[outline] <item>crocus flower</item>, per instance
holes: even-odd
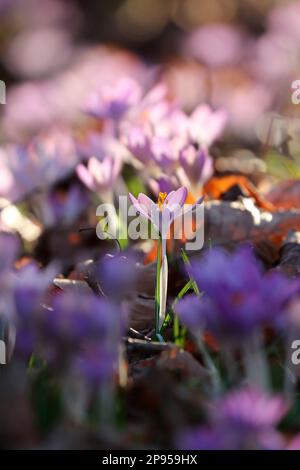
[[[4,186],[8,191],[2,195],[13,201],[21,197],[37,188],[41,187],[45,188],[64,178],[71,172],[78,162],[78,157],[76,151],[74,142],[70,134],[62,129],[58,129],[38,136],[27,145],[9,145],[3,149],[4,165],[7,169],[4,173]],[[2,193],[3,182],[0,186],[0,193]]]
[[[158,196],[160,192],[165,193],[169,193],[176,190],[180,187],[180,184],[178,180],[174,175],[170,176],[165,174],[163,174],[158,177],[154,178],[150,178],[149,183],[149,187],[154,194],[158,197]]]
[[[188,56],[192,56],[211,67],[217,67],[232,64],[236,64],[241,58],[247,44],[246,39],[239,29],[234,26],[223,24],[208,24],[196,30],[190,34],[185,42],[184,47],[185,52]]]
[[[39,194],[34,200],[36,206],[35,211],[46,227],[51,227],[58,223],[66,225],[71,223],[86,207],[88,202],[88,197],[85,189],[80,187],[77,185],[73,185],[66,191],[60,191],[58,190],[49,192],[46,194]]]
[[[300,434],[297,434],[289,443],[287,447],[286,446],[286,450],[300,450]]]
[[[38,342],[38,330],[41,320],[41,311],[43,310],[42,303],[46,301],[46,294],[51,283],[58,271],[58,267],[53,264],[48,267],[44,270],[40,270],[36,263],[30,263],[19,270],[16,275],[13,288],[13,296],[15,305],[16,315],[15,321],[17,330],[16,346],[18,353],[25,356],[29,356]]]
[[[205,294],[201,297],[192,295],[180,300],[176,306],[176,312],[181,320],[195,336],[196,340],[200,342],[202,333],[207,330],[217,337],[221,347],[227,354],[226,368],[230,374],[232,369],[231,361],[234,361],[233,351],[236,347],[241,351],[245,375],[248,383],[267,390],[270,386],[269,369],[263,346],[263,327],[270,326],[277,329],[281,322],[289,303],[295,296],[299,295],[300,283],[286,278],[278,272],[274,272],[264,275],[260,267],[248,247],[243,247],[231,255],[219,249],[210,249],[200,262],[193,265],[189,274],[195,279],[200,290]]]
[[[46,293],[54,278],[58,271],[58,267],[54,265],[49,265],[46,269],[41,270],[36,263],[30,263],[23,267],[17,272],[14,284],[14,296],[18,318],[25,321],[38,311]]]
[[[97,266],[97,279],[104,294],[109,297],[112,301],[120,302],[133,293],[136,292],[136,284],[139,273],[138,269],[140,266],[136,254],[131,252],[122,252],[122,254],[110,255],[109,254],[103,257],[99,262]]]
[[[153,153],[151,147],[151,133],[145,127],[139,126],[133,126],[135,127],[130,127],[123,138],[123,141],[127,149],[132,153],[134,157],[138,159],[141,163],[146,164],[153,158]]]
[[[260,266],[253,256],[248,247],[243,247],[231,256],[218,248],[209,250],[199,263],[192,265],[191,272],[199,287],[206,295],[200,299],[193,296],[187,296],[177,304],[176,310],[184,323],[189,327],[198,325],[200,330],[203,325],[221,339],[239,339],[248,337],[256,330],[267,324],[275,326],[284,310],[286,305],[299,291],[299,282],[293,282],[277,272],[273,272],[264,276]]]
[[[178,177],[182,183],[189,186],[191,185],[195,193],[197,193],[203,184],[212,176],[213,172],[213,164],[212,159],[205,148],[197,149],[194,145],[190,145],[180,151],[179,161],[181,165],[177,172]]]
[[[193,112],[189,118],[189,122],[188,126],[190,135],[193,141],[201,145],[205,145],[209,147],[222,133],[224,129],[227,119],[227,113],[221,109],[214,111],[207,105],[204,104],[197,107]]]
[[[281,396],[271,396],[253,388],[244,388],[230,392],[223,398],[211,405],[209,415],[209,425],[192,430],[182,434],[179,439],[179,447],[183,449],[196,450],[196,449],[217,450],[274,450],[282,449],[284,445],[284,441],[282,437],[275,427],[283,417],[287,411],[286,404]]]
[[[76,169],[79,179],[91,190],[96,192],[105,199],[112,200],[112,188],[120,173],[121,167],[121,161],[118,157],[107,156],[101,161],[94,157],[91,157],[88,162],[87,167],[82,164],[78,165]]]
[[[114,352],[116,358],[120,338],[124,323],[120,310],[113,304],[92,294],[83,293],[65,292],[54,297],[52,301],[48,297],[48,305],[41,304],[42,298],[45,303],[45,289],[48,285],[48,278],[35,282],[27,283],[23,288],[20,284],[15,293],[17,308],[17,350],[23,355],[28,355],[33,352],[39,353],[48,360],[50,364],[57,365],[57,361],[74,357],[78,360],[82,352],[97,345],[103,346],[103,350]]]
[[[156,136],[152,138],[151,147],[153,158],[156,164],[161,168],[170,170],[174,168],[178,160],[178,149],[177,147],[178,143],[177,139],[171,139]]]
[[[102,119],[105,118],[109,118],[115,120],[119,120],[130,108],[132,106],[138,103],[141,97],[141,90],[137,82],[129,78],[123,78],[114,87],[110,86],[104,86],[100,95],[95,94],[91,96],[85,108],[86,112],[94,116]]]
[[[159,315],[158,328],[160,329],[164,320],[166,308],[168,277],[168,267],[166,249],[166,242],[170,226],[174,220],[186,214],[193,209],[196,205],[202,203],[202,198],[193,206],[184,211],[183,207],[187,196],[187,189],[184,187],[180,187],[179,189],[168,194],[166,193],[159,193],[158,200],[156,204],[146,195],[142,193],[139,194],[137,199],[131,194],[129,194],[131,201],[138,212],[144,217],[151,222],[160,235],[162,245],[161,254],[161,259],[160,274],[159,278],[160,282],[160,294]]]

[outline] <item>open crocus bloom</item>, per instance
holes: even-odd
[[[170,226],[175,219],[183,215],[184,213],[183,207],[187,197],[187,190],[184,186],[175,191],[172,191],[168,194],[164,192],[160,192],[159,194],[157,203],[153,202],[148,196],[142,193],[139,194],[137,199],[131,194],[129,194],[131,201],[138,212],[144,217],[151,221],[163,240],[167,238],[168,233]]]
[[[176,219],[185,215],[194,209],[196,205],[201,203],[203,198],[197,201],[195,205],[187,207],[189,208],[184,210],[184,204],[186,200],[188,191],[183,186],[175,191],[171,191],[169,194],[161,192],[159,194],[157,203],[154,203],[149,197],[142,193],[140,193],[136,199],[132,194],[129,194],[131,201],[136,209],[142,216],[151,221],[154,226],[160,235],[161,241],[161,255],[160,278],[159,280],[160,288],[159,321],[159,330],[163,323],[165,316],[167,296],[168,272],[168,268],[166,250],[166,242],[171,224]]]
[[[92,157],[89,159],[87,167],[83,164],[79,164],[76,169],[77,174],[79,178],[83,183],[86,186],[93,191],[105,196],[107,198],[115,182],[119,175],[121,168],[121,159],[110,156],[105,156],[103,160],[101,161],[94,157]]]

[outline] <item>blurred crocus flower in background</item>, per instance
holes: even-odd
[[[14,33],[7,42],[4,48],[1,60],[12,74],[23,78],[34,79],[53,73],[69,63],[75,50],[73,46],[73,36],[79,24],[79,13],[75,5],[61,0],[45,0],[42,5],[38,0],[27,0],[25,9],[23,0],[12,0],[4,11],[5,19],[8,23],[13,21],[14,27]],[[8,28],[7,34],[11,33]]]
[[[135,126],[129,128],[127,133],[122,137],[123,142],[126,147],[137,160],[144,164],[150,164],[153,158],[153,154],[151,145],[152,135],[151,131],[149,131],[144,127],[140,126],[140,127]]]
[[[281,5],[279,4],[274,8],[270,11],[267,19],[267,23],[271,31],[279,33],[290,38],[295,41],[299,41],[300,37],[299,27],[300,15],[300,6],[298,1],[291,1]],[[294,42],[295,46],[297,46],[297,42]]]
[[[111,48],[103,44],[96,47],[88,47],[77,51],[81,53],[75,55],[76,59],[68,67],[52,77],[39,80],[23,82],[10,86],[7,92],[7,103],[5,107],[2,122],[3,133],[6,138],[19,142],[23,142],[37,133],[60,123],[72,125],[82,122],[82,108],[92,96],[100,96],[103,86],[111,86],[118,76],[127,76],[139,83],[144,83],[147,70],[138,57],[125,51]],[[27,109],[31,109],[28,115]]]
[[[53,190],[45,193],[39,194],[33,200],[35,212],[36,214],[43,223],[45,227],[52,227],[58,224],[67,225],[73,222],[87,206],[89,200],[86,191],[78,185],[72,185],[67,191],[59,190]]]
[[[205,145],[209,147],[222,133],[225,127],[227,120],[227,113],[222,109],[214,111],[207,105],[200,105],[195,109],[191,115],[188,120],[188,128],[189,134],[193,142],[197,143],[200,145]]]
[[[85,111],[92,116],[103,119],[108,118],[118,121],[130,108],[138,103],[141,97],[141,90],[138,84],[134,80],[127,78],[123,78],[114,86],[104,86],[100,95],[96,94],[92,95],[85,106]]]
[[[209,425],[192,430],[188,430],[179,437],[178,442],[179,448],[192,450],[243,450],[247,449],[256,450],[277,450],[285,448],[285,442],[283,437],[275,428],[286,413],[288,408],[286,404],[281,396],[272,396],[254,388],[244,388],[230,392],[217,402],[211,404],[209,408]]]
[[[97,277],[104,295],[109,297],[113,301],[119,302],[135,294],[138,275],[138,268],[140,265],[136,254],[132,252],[122,252],[122,254],[104,256],[99,262],[97,270]]]
[[[183,49],[186,55],[194,57],[210,67],[215,67],[236,64],[242,59],[247,41],[246,34],[237,27],[221,23],[217,24],[205,25],[190,34],[184,43]]]
[[[85,186],[86,186],[91,190],[97,193],[101,198],[107,202],[112,202],[113,198],[113,189],[117,179],[119,177],[122,165],[120,158],[107,155],[101,162],[95,157],[90,158],[86,166],[82,164],[78,165],[76,169],[79,178]]]
[[[178,161],[178,156],[179,152],[177,147],[177,143],[178,143],[177,139],[170,139],[157,136],[152,138],[151,147],[153,158],[154,161],[159,168],[170,171],[174,170],[175,167]]]
[[[177,171],[177,175],[182,184],[188,187],[191,187],[191,191],[197,194],[204,183],[212,176],[213,172],[213,162],[206,149],[204,148],[197,149],[194,145],[190,145],[181,151],[179,156],[179,160],[181,165]]]
[[[48,266],[45,270],[41,270],[35,262],[32,262],[19,269],[15,276],[12,293],[15,305],[15,312],[14,323],[17,332],[16,343],[16,352],[27,359],[41,341],[38,333],[41,323],[41,312],[46,308],[45,304],[48,291],[54,277],[58,271],[58,267],[53,264]]]
[[[62,179],[72,172],[75,166],[78,162],[78,158],[74,142],[69,133],[62,130],[53,130],[42,135],[38,136],[27,145],[11,145],[3,148],[2,151],[4,168],[5,168],[4,179],[0,185],[0,194],[11,201],[14,201],[40,187],[45,188]]]

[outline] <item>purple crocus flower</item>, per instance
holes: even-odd
[[[46,270],[40,270],[35,263],[31,263],[20,269],[17,273],[13,288],[13,295],[15,306],[16,316],[15,320],[17,331],[16,348],[19,354],[26,356],[30,355],[41,339],[39,330],[42,319],[41,313],[43,310],[48,311],[42,304],[46,299],[46,294],[50,285],[58,270],[54,265],[50,265]]]
[[[211,67],[217,67],[231,64],[235,64],[241,59],[247,45],[247,39],[244,33],[242,32],[235,26],[219,23],[214,24],[209,24],[197,29],[190,34],[184,44],[184,51],[188,56],[192,56]]]
[[[86,112],[91,115],[102,119],[109,118],[115,120],[119,120],[130,108],[138,103],[141,98],[141,90],[137,82],[129,78],[123,78],[114,87],[108,86],[104,86],[100,95],[95,94],[91,96],[85,108]]]
[[[119,302],[123,300],[134,292],[136,292],[136,285],[138,274],[138,269],[139,267],[137,255],[131,252],[122,252],[122,254],[110,255],[109,254],[103,257],[99,262],[97,269],[97,278],[104,295],[108,296],[113,301]]]
[[[193,209],[198,204],[202,203],[202,198],[193,206],[189,207],[186,211],[183,207],[187,197],[187,190],[184,186],[168,194],[166,193],[159,193],[157,205],[148,196],[142,193],[139,194],[137,200],[132,194],[128,194],[132,203],[138,212],[140,214],[152,223],[155,228],[160,235],[162,244],[161,253],[160,289],[160,302],[159,323],[159,327],[161,327],[165,316],[167,297],[168,273],[168,268],[166,248],[166,242],[171,224],[176,219],[185,215]]]
[[[300,450],[300,434],[297,434],[297,435],[293,437],[286,448],[286,450]]]
[[[151,148],[154,162],[161,168],[166,169],[174,169],[178,161],[178,149],[176,148],[177,140],[175,139],[169,140],[171,139],[157,136],[152,138],[151,144]]]
[[[107,357],[114,358],[113,368],[117,364],[118,348],[121,337],[124,327],[125,319],[120,307],[104,299],[99,298],[92,294],[81,295],[72,293],[65,293],[55,297],[52,306],[53,310],[50,312],[44,312],[43,326],[45,350],[48,355],[49,360],[56,361],[60,354],[65,354],[70,355],[74,358],[76,365],[81,366],[86,368],[87,376],[97,376],[95,371],[96,365],[95,358],[101,356],[105,362]],[[98,362],[98,371],[101,376],[108,365]]]
[[[183,208],[187,195],[187,189],[182,186],[177,190],[170,193],[159,193],[158,202],[154,203],[148,196],[142,193],[139,194],[137,200],[132,194],[128,194],[132,203],[136,209],[142,216],[151,221],[155,228],[161,235],[162,239],[166,240],[171,223],[178,217],[183,214]]]
[[[181,165],[177,172],[177,174],[182,183],[189,186],[191,185],[194,189],[195,193],[199,190],[202,185],[212,176],[213,172],[213,163],[212,159],[205,148],[196,149],[194,145],[189,145],[189,146],[181,150],[179,157],[179,161]]]
[[[58,271],[58,267],[54,265],[50,265],[44,270],[39,269],[38,265],[33,262],[23,267],[17,272],[14,284],[14,296],[18,318],[26,322],[31,316],[36,314],[40,310],[41,304],[52,281]]]
[[[190,136],[192,140],[200,145],[205,145],[209,147],[222,133],[224,129],[227,119],[227,113],[221,109],[213,111],[208,105],[204,104],[197,107],[193,112],[189,118],[189,122],[188,127]]]
[[[138,159],[141,163],[146,164],[153,159],[153,154],[151,146],[151,139],[152,137],[151,132],[148,131],[144,125],[144,127],[140,126],[135,126],[129,128],[123,140],[124,144],[128,150],[132,153],[134,157]]]
[[[71,172],[78,162],[78,157],[76,151],[74,142],[70,134],[62,129],[57,129],[44,134],[39,135],[27,145],[11,145],[4,149],[3,153],[5,170],[4,175],[4,189],[0,183],[0,194],[13,201],[21,197],[39,187],[47,187],[67,176]],[[5,195],[5,188],[7,192]]]
[[[246,388],[238,390],[234,390],[218,401],[211,404],[209,414],[209,425],[203,426],[197,429],[188,431],[182,434],[178,440],[178,445],[181,449],[198,450],[273,450],[283,449],[284,441],[282,437],[275,427],[283,417],[287,411],[287,406],[281,396],[271,396],[253,388]]]
[[[79,185],[72,185],[66,192],[58,190],[39,195],[35,198],[36,206],[37,206],[36,211],[38,215],[46,227],[51,227],[58,223],[67,224],[71,223],[86,207],[88,203],[88,197],[84,188],[79,187]]]
[[[112,379],[113,375],[117,373],[118,355],[118,344],[113,344],[113,347],[106,347],[102,344],[86,344],[82,349],[79,354],[75,356],[72,362],[72,370],[74,374],[81,376],[91,385],[97,385],[108,379]]]
[[[82,164],[78,165],[76,169],[79,179],[91,190],[96,192],[102,197],[110,200],[112,197],[112,188],[120,173],[121,169],[121,161],[118,157],[107,156],[101,161],[94,157],[91,157],[88,162],[87,167]]]
[[[190,271],[200,288],[205,294],[201,299],[194,296],[187,296],[177,304],[176,311],[184,323],[189,327],[197,327],[200,331],[204,326],[220,338],[232,338],[240,339],[247,336],[264,325],[269,324],[276,325],[285,309],[287,302],[299,292],[299,282],[290,280],[275,271],[264,276],[261,268],[248,247],[244,247],[231,255],[217,248],[208,251],[199,263],[193,265]]]
[[[165,193],[170,193],[173,191],[177,190],[180,186],[180,184],[175,175],[171,176],[164,174],[162,174],[162,175],[156,178],[150,178],[149,183],[149,187],[153,193],[154,194],[158,197],[158,196],[160,192]]]
[[[245,388],[240,390],[235,390],[227,394],[218,404],[213,412],[215,419],[226,426],[235,427],[241,430],[245,429],[248,431],[258,432],[260,430],[269,428],[276,425],[283,417],[287,411],[287,405],[281,396],[270,396],[254,388]]]
[[[116,357],[125,319],[117,306],[92,294],[81,294],[70,292],[65,292],[55,296],[50,305],[41,305],[41,300],[45,298],[45,291],[44,286],[27,285],[23,288],[19,287],[16,293],[17,313],[17,349],[22,354],[28,355],[33,352],[39,353],[48,360],[50,364],[63,365],[73,359],[77,365],[80,358],[88,365],[89,359],[89,351],[96,351],[98,346],[101,347],[106,357],[108,353]],[[100,369],[103,364],[99,364]]]

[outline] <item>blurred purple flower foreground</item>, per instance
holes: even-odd
[[[200,289],[205,295],[200,298],[193,295],[187,296],[177,304],[176,310],[180,318],[186,326],[192,330],[200,330],[207,329],[221,339],[236,339],[240,340],[244,337],[248,337],[253,332],[267,325],[275,326],[279,324],[287,303],[294,296],[300,292],[300,281],[292,281],[278,272],[272,272],[264,275],[259,264],[248,247],[243,247],[231,255],[217,248],[209,250],[198,263],[193,263],[189,273],[195,279]]]
[[[194,430],[188,431],[181,436],[178,441],[178,447],[182,449],[197,450],[274,450],[284,448],[284,439],[275,427],[280,421],[287,411],[287,407],[281,396],[270,396],[255,389],[246,388],[230,392],[217,402],[212,404],[209,409],[209,425]]]
[[[53,279],[55,271],[51,267],[45,272],[38,270],[35,266],[29,265],[22,269],[18,274],[15,286],[17,337],[16,348],[19,353],[28,357],[32,354],[41,355],[52,365],[62,371],[71,367],[74,373],[80,373],[84,378],[93,383],[112,376],[117,371],[118,357],[118,347],[121,337],[123,320],[120,315],[120,309],[108,301],[97,297],[93,294],[81,294],[70,292],[55,295],[52,301],[48,291],[49,283]]]

